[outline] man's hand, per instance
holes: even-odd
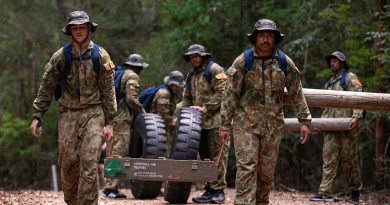
[[[356,131],[358,127],[359,122],[359,118],[352,118],[352,119],[349,125],[349,129],[352,130]]]
[[[106,142],[110,142],[113,136],[113,125],[109,124],[108,124],[104,130],[103,133],[103,138]]]
[[[196,106],[191,106],[189,107],[197,110],[203,114],[205,114],[205,108],[204,107]]]
[[[300,143],[303,144],[308,143],[310,140],[310,128],[306,125],[301,125],[301,132]]]
[[[42,126],[37,126],[40,124],[38,119],[33,119],[31,123],[30,128],[31,132],[34,137],[39,138],[41,136],[42,130]]]

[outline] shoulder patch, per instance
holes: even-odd
[[[110,71],[115,68],[115,64],[110,60],[110,61],[104,64],[105,69],[108,71]]]
[[[225,73],[223,72],[219,73],[214,77],[217,79],[226,79],[227,77]]]
[[[362,86],[361,82],[357,79],[355,81],[354,79],[354,84],[358,86]]]

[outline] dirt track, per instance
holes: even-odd
[[[22,191],[0,191],[0,204],[3,205],[65,205],[62,192],[43,191],[27,190]],[[293,193],[289,192],[285,192],[271,191],[270,204],[275,205],[297,204],[308,205],[320,205],[327,204],[332,205],[349,204],[344,197],[340,197],[338,202],[330,202],[326,203],[320,202],[309,202],[309,196],[313,193],[305,193],[297,192]],[[130,190],[127,189],[122,191],[130,198],[122,200],[114,200],[106,198],[100,190],[99,197],[99,205],[127,205],[131,204],[133,205],[166,204],[163,197],[159,197],[153,200],[137,200],[132,198]],[[379,196],[375,194],[363,195],[362,200],[360,204],[390,204],[390,200],[386,193]],[[226,204],[233,204],[234,194],[234,189],[226,189]],[[199,195],[203,192],[199,190],[193,190],[187,204],[194,204],[191,200],[192,197]]]

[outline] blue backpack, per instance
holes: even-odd
[[[260,57],[258,56],[254,56],[253,54],[253,50],[251,49],[249,49],[244,51],[244,60],[245,58],[244,72],[245,74],[251,70],[253,69],[253,63],[254,59],[260,59]],[[279,50],[279,54],[277,58],[278,63],[280,68],[284,73],[287,77],[287,61],[286,56],[283,52]]]
[[[60,81],[57,85],[55,89],[54,94],[55,100],[57,100],[61,97],[64,90],[66,86],[66,78],[70,71],[72,65],[72,61],[75,60],[79,61],[84,60],[92,59],[93,67],[94,70],[97,76],[97,78],[99,78],[100,70],[100,53],[99,55],[100,48],[98,44],[94,43],[93,47],[91,51],[91,56],[84,56],[84,55],[78,58],[74,58],[72,54],[72,47],[70,43],[69,43],[64,46],[63,45],[63,50],[65,61],[64,71],[62,77]],[[116,66],[114,82],[117,102],[123,97],[119,94],[120,86],[120,81],[124,71],[120,66]]]
[[[347,91],[347,87],[346,78],[349,72],[350,72],[348,68],[347,70],[345,70],[342,74],[340,81],[340,86],[342,87],[343,91]],[[326,84],[326,87],[327,89],[335,83],[338,81],[333,82],[331,81],[333,80],[329,79]],[[362,117],[365,118],[366,114],[366,110],[363,110]],[[362,85],[362,91],[364,91],[364,87]]]
[[[62,77],[60,81],[57,85],[54,91],[54,96],[56,101],[57,100],[61,97],[64,90],[66,86],[66,78],[70,71],[72,65],[72,61],[75,60],[79,61],[84,60],[92,59],[93,67],[93,68],[97,75],[99,78],[100,68],[99,56],[100,58],[99,51],[100,47],[96,44],[94,44],[92,49],[91,52],[91,56],[84,56],[84,55],[77,58],[74,58],[72,54],[72,45],[69,43],[64,46],[63,47],[63,51],[65,60],[65,64],[63,73]]]
[[[146,112],[147,110],[147,113],[150,109],[153,99],[155,95],[159,89],[164,88],[168,89],[168,86],[165,84],[163,84],[159,86],[153,86],[148,88],[144,90],[138,95],[138,99],[139,101],[143,106]]]
[[[203,76],[209,84],[211,83],[212,79],[212,74],[210,69],[212,64],[214,63],[216,63],[210,60],[206,62],[206,66],[205,70],[203,74]],[[188,74],[186,81],[186,84],[189,91],[190,94],[191,92],[191,82],[193,74],[193,73],[192,69]],[[223,67],[225,72],[228,71],[226,70],[228,69]]]
[[[348,69],[346,70],[342,73],[342,75],[340,81],[340,86],[342,87],[343,91],[347,91],[346,78],[349,72],[349,69]],[[329,79],[326,85],[326,88],[328,88],[335,83],[334,81],[333,83],[331,79]]]
[[[116,66],[115,71],[114,84],[115,90],[115,94],[116,100],[118,103],[121,98],[122,100],[123,95],[120,94],[121,80],[122,77],[124,73],[124,69],[122,67],[118,66]]]

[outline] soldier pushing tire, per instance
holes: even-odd
[[[155,159],[161,157],[165,157],[166,153],[166,133],[163,121],[161,117],[156,114],[149,113],[138,115],[134,124],[133,128],[134,130],[131,137],[130,148],[130,158],[144,158]],[[131,180],[131,190],[134,197],[138,199],[150,199],[155,198],[161,193],[162,181],[153,181]]]
[[[183,160],[196,160],[198,155],[202,129],[202,116],[200,112],[194,109],[188,108],[182,108],[177,119],[175,129],[173,142],[172,149],[170,155],[170,159]],[[164,194],[164,199],[168,202],[176,204],[181,203],[186,203],[190,194],[192,182],[173,182],[169,181],[165,183]]]

